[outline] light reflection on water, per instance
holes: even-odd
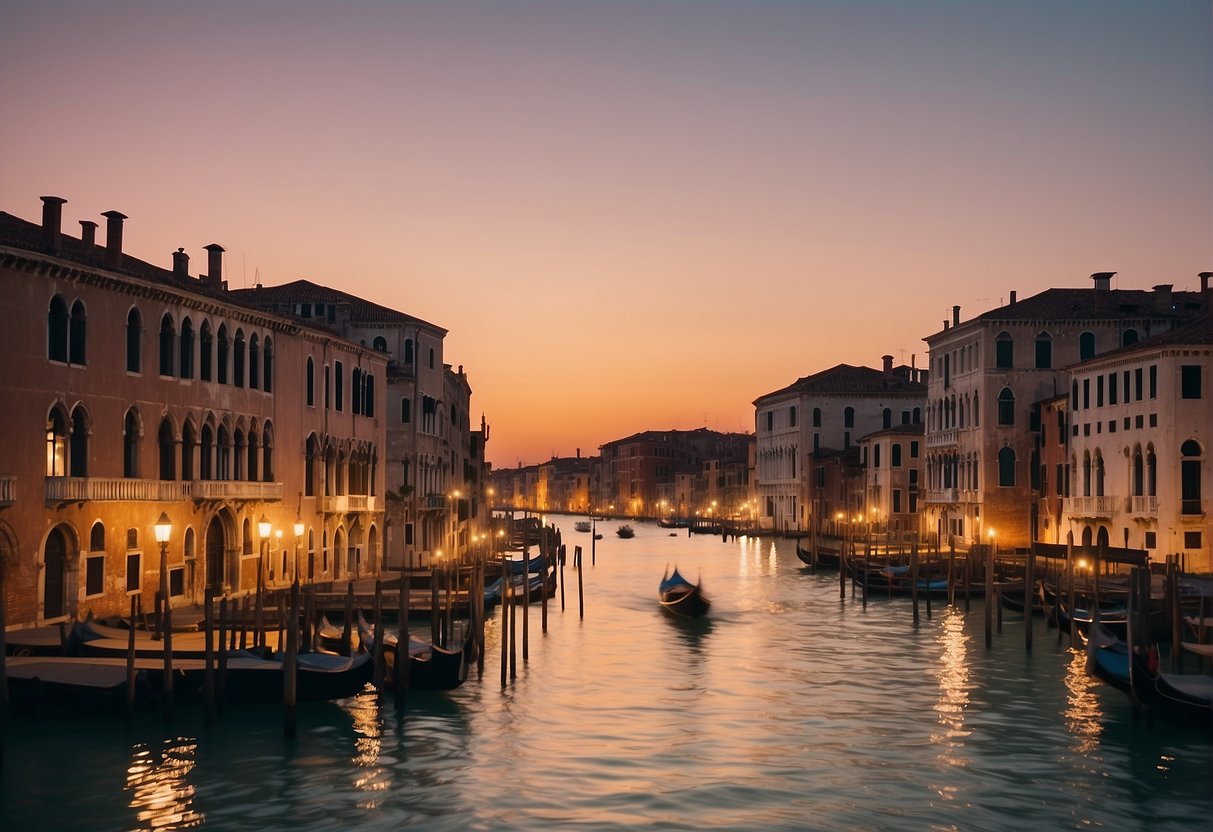
[[[905,599],[839,600],[837,573],[802,571],[792,541],[668,533],[651,524],[634,523],[636,538],[599,540],[595,564],[584,569],[586,618],[577,616],[576,571],[565,566],[567,610],[554,600],[547,635],[541,633],[539,605],[532,606],[530,659],[503,690],[499,681],[501,615],[490,621],[485,675],[451,694],[411,695],[404,719],[369,693],[340,703],[300,706],[298,741],[284,744],[279,709],[232,709],[208,731],[197,713],[179,711],[176,732],[146,713],[130,731],[111,723],[35,720],[11,723],[0,801],[4,829],[41,826],[100,829],[167,829],[201,824],[223,829],[523,829],[817,829],[1149,827],[1153,830],[1202,828],[1208,822],[1211,744],[1189,733],[1134,724],[1125,696],[1085,677],[1079,656],[1042,637],[1026,655],[1021,626],[1010,622],[989,651],[983,646],[981,602],[969,613],[937,606],[915,626]],[[681,622],[660,611],[655,594],[664,566],[676,564],[688,578],[701,577],[714,605],[709,619]],[[572,531],[573,518],[557,518],[571,547],[584,539]],[[86,760],[68,781],[61,770],[64,759]]]

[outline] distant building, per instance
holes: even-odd
[[[919,423],[881,430],[864,436],[860,441],[861,459],[864,472],[864,497],[862,510],[867,521],[879,530],[907,537],[918,534],[920,530],[919,506],[921,494],[922,473],[925,468],[924,426]]]
[[[764,528],[782,532],[807,531],[810,517],[808,458],[823,451],[845,451],[858,444],[859,438],[876,431],[921,423],[926,397],[925,372],[906,366],[894,367],[892,356],[884,356],[882,370],[842,364],[802,378],[785,388],[763,395],[754,401],[757,438],[755,484],[759,524]]]

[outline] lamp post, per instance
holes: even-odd
[[[154,525],[154,535],[160,549],[160,587],[159,592],[162,601],[163,675],[164,714],[166,721],[172,722],[173,717],[173,701],[172,636],[171,613],[169,603],[167,564],[167,549],[172,529],[172,524],[165,511]]]
[[[155,636],[158,640],[167,631],[169,622],[168,603],[167,548],[171,534],[172,524],[165,511],[153,526],[155,539],[159,546],[159,572],[158,605],[161,610],[161,615],[158,621],[158,630]]]
[[[263,612],[264,606],[265,566],[266,552],[271,525],[263,514],[258,523],[259,543],[259,556],[255,602],[255,638],[256,646],[264,646]]]
[[[271,524],[263,514],[257,524],[259,537],[259,580],[264,583],[265,567],[267,558],[269,538],[272,528]],[[272,580],[273,571],[271,563],[269,574],[270,579]]]
[[[279,549],[281,560],[281,570],[279,574],[279,579],[284,582],[288,579],[287,568],[287,553],[282,544],[283,531],[280,529],[275,531],[275,536]]]
[[[302,535],[304,531],[304,524],[298,515],[293,527],[295,538],[294,569],[294,578],[297,582],[300,578],[299,569],[299,555]]]

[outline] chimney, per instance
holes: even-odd
[[[1017,294],[1016,290],[1011,290],[1009,294],[1009,305],[1014,305],[1017,300]]]
[[[961,307],[958,305],[954,305],[952,308],[953,315],[952,316],[952,322],[953,326],[958,326],[960,322],[960,313]]]
[[[80,220],[81,230],[81,242],[90,249],[96,245],[96,231],[99,225],[95,222],[90,220]]]
[[[208,274],[203,282],[216,288],[221,288],[222,280],[222,255],[225,250],[220,244],[213,243],[204,247],[208,252]]]
[[[1110,289],[1110,280],[1117,272],[1101,272],[1090,275],[1094,283],[1094,288],[1098,291],[1106,291]]]
[[[949,329],[949,321],[945,319],[943,322],[943,330],[946,331]]]
[[[576,458],[579,459],[581,458],[580,448],[576,448]]]
[[[1155,294],[1157,310],[1163,312],[1171,312],[1173,304],[1173,293],[1172,295],[1173,284],[1160,284],[1152,287]]]
[[[883,368],[883,372],[887,375],[892,372],[893,360],[893,355],[882,355]]]
[[[39,198],[43,201],[43,244],[45,249],[52,253],[58,252],[59,248],[62,213],[62,206],[67,200],[54,196],[43,196]]]
[[[173,254],[173,272],[175,277],[184,278],[188,278],[189,274],[188,270],[189,264],[189,255],[185,253],[183,248],[179,247]]]
[[[1203,293],[1208,291],[1210,283],[1210,278],[1213,278],[1213,272],[1202,272],[1198,274],[1201,281],[1201,292]]]
[[[110,267],[117,267],[121,264],[123,221],[128,217],[117,211],[110,211],[102,214],[107,220],[106,265]]]

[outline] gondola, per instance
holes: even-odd
[[[659,599],[663,608],[671,613],[688,618],[699,617],[707,613],[711,603],[704,593],[700,584],[693,584],[683,578],[676,567],[671,575],[667,572],[659,586]]]
[[[1130,654],[1130,680],[1132,691],[1136,698],[1154,714],[1166,720],[1186,725],[1213,729],[1213,677],[1201,674],[1180,674],[1164,673],[1158,669],[1158,656],[1156,648],[1152,647],[1144,654],[1135,651]]]
[[[1125,692],[1130,692],[1129,661],[1129,654],[1126,643],[1117,635],[1098,622],[1092,622],[1083,638],[1086,640],[1087,672]]]
[[[632,538],[635,534],[634,529],[629,525],[625,524],[618,527],[616,531],[617,536],[621,538]]]
[[[466,681],[468,668],[475,654],[474,627],[469,626],[463,645],[459,649],[453,650],[440,647],[409,634],[409,662],[408,685],[409,690],[446,691],[457,689]],[[397,634],[385,630],[383,653],[387,669],[386,682],[390,686],[394,679],[394,666],[399,640]],[[360,616],[359,627],[360,640],[367,651],[373,653],[375,636],[375,629]]]

